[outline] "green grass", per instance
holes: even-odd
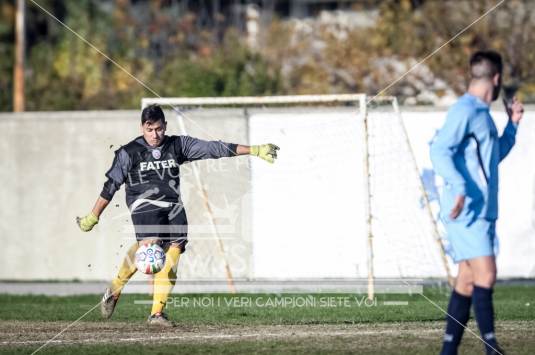
[[[236,295],[220,294],[190,294],[188,295],[174,295],[176,302],[169,303],[166,311],[172,319],[180,320],[181,324],[197,325],[220,324],[240,325],[261,324],[319,324],[379,322],[420,321],[441,320],[445,316],[442,312],[421,295],[377,295],[376,305],[370,307],[362,303],[364,295],[344,294],[312,294],[308,295],[298,294],[240,294]],[[0,295],[0,320],[55,321],[73,321],[97,304],[100,300],[100,295],[67,296],[69,297],[29,295],[25,296]],[[497,320],[535,320],[535,288],[531,286],[499,286],[495,288],[494,299]],[[114,321],[144,322],[151,306],[135,304],[136,301],[152,299],[147,295],[124,294],[121,298],[113,318]],[[292,307],[289,302],[286,307],[272,306],[267,302],[282,297],[293,297],[302,299],[313,296],[316,300],[316,307]],[[429,287],[424,289],[424,295],[443,309],[447,307],[449,292],[444,289]],[[349,307],[335,305],[328,307],[319,303],[329,297],[343,297],[350,302]],[[85,316],[84,321],[100,321],[98,309]],[[383,301],[408,301],[408,306],[384,306]],[[235,301],[237,297],[243,297],[247,303],[240,307],[226,302]],[[194,302],[209,302],[213,302],[213,306],[193,306]]]
[[[207,353],[218,354],[253,354],[302,353],[311,354],[344,353],[351,353],[352,349],[344,340],[335,338],[328,344],[315,344],[314,348],[308,347],[301,342],[297,341],[248,341],[234,342],[222,344],[204,344],[200,346],[197,344],[180,344],[180,346],[173,344],[149,345],[143,346],[142,354],[203,354]],[[41,354],[62,354],[69,355],[75,352],[78,354],[109,354],[120,355],[141,353],[139,349],[139,345],[116,345],[98,346],[90,345],[88,346],[70,346],[52,347],[46,348],[39,352]],[[419,350],[413,347],[407,348],[405,354],[418,355],[427,355],[431,353],[439,353],[440,349],[438,342],[434,347],[429,347]],[[26,354],[30,353],[27,348],[11,348],[9,354]],[[368,351],[363,351],[359,349],[358,354],[378,354],[377,349],[371,349]],[[341,351],[335,349],[346,349]]]
[[[374,304],[370,306],[363,305],[364,296],[348,294],[278,294],[206,294],[174,295],[174,302],[169,303],[166,311],[172,319],[178,322],[180,327],[194,333],[196,329],[218,332],[242,327],[255,332],[263,327],[282,325],[290,329],[294,326],[329,326],[355,329],[355,337],[339,336],[293,338],[290,333],[284,338],[234,339],[219,341],[166,341],[161,343],[89,344],[52,344],[43,349],[42,354],[66,354],[75,352],[79,355],[106,353],[114,354],[137,353],[157,354],[176,353],[177,349],[182,353],[340,353],[357,352],[361,354],[422,354],[437,353],[440,348],[441,329],[445,314],[424,297],[426,297],[443,309],[447,308],[449,292],[446,288],[426,287],[423,295],[378,295]],[[100,301],[100,295],[69,296],[65,297],[0,295],[0,324],[35,324],[36,329],[51,322],[69,322],[75,320],[94,306]],[[532,329],[535,324],[535,288],[531,286],[510,286],[498,285],[494,292],[495,310],[498,327],[502,324],[503,337],[498,339],[511,353],[526,354],[535,353],[535,333]],[[132,295],[124,294],[111,321],[101,321],[98,308],[88,314],[77,327],[87,325],[104,326],[109,334],[116,325],[118,337],[124,329],[135,327],[142,328],[151,306],[135,304],[136,301],[152,299],[147,295]],[[382,324],[391,329],[408,324],[417,332],[373,335],[369,330]],[[0,346],[0,353],[30,353],[40,345]],[[275,306],[269,303],[284,298],[300,302],[313,296],[316,306],[296,307],[297,303]],[[463,342],[463,348],[466,353],[480,353],[481,345],[475,337],[468,335]],[[406,301],[408,305],[390,306],[384,305],[384,301]],[[417,334],[420,327],[424,331],[433,328],[435,332],[423,337]],[[359,337],[358,332],[363,329],[368,330],[368,335]],[[327,299],[334,302],[329,308],[325,304]],[[202,301],[207,303],[203,306],[191,306]],[[242,307],[229,303],[242,301]]]

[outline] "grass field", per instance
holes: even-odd
[[[176,295],[165,310],[178,326],[171,329],[150,329],[144,324],[151,307],[142,303],[150,300],[149,295],[123,295],[112,319],[107,321],[100,320],[98,307],[39,351],[43,354],[111,354],[220,353],[346,353],[373,354],[438,354],[444,325],[444,314],[430,300],[443,309],[447,307],[449,292],[443,288],[427,287],[423,295],[378,295],[373,303],[365,303],[363,295],[339,294],[250,294],[230,295],[222,294]],[[21,354],[31,353],[97,304],[101,295],[72,296],[66,297],[0,295],[0,353]],[[535,354],[535,288],[531,286],[497,286],[495,294],[498,339],[508,354]],[[460,353],[469,354],[483,353],[482,343],[472,334],[466,332]],[[478,335],[476,324],[471,320],[468,327]]]

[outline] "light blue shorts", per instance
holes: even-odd
[[[471,220],[459,221],[448,221],[444,223],[446,231],[446,243],[445,248],[448,255],[450,255],[455,263],[483,256],[493,256],[498,254],[498,241],[496,233],[496,224],[494,220],[476,219],[475,221]]]

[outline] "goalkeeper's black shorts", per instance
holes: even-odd
[[[135,228],[136,238],[139,241],[146,239],[151,239],[158,238],[163,246],[172,243],[178,243],[183,254],[187,243],[187,234],[188,230],[187,217],[183,206],[178,204],[159,201],[150,201],[146,200],[141,203],[134,203],[131,208],[131,217]]]

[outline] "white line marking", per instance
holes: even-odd
[[[92,339],[62,340],[51,340],[50,343],[59,345],[66,344],[94,344],[123,343],[178,340],[186,341],[191,340],[237,340],[247,338],[289,338],[300,337],[304,338],[309,337],[354,336],[386,335],[391,334],[415,334],[413,335],[441,333],[442,329],[411,329],[369,330],[349,329],[346,331],[325,331],[321,330],[315,331],[293,331],[290,326],[279,333],[266,333],[262,332],[238,334],[191,334],[171,336],[165,336],[132,337],[120,338],[100,339],[96,338]],[[40,343],[43,341],[33,340],[25,341],[6,341],[0,342],[1,346],[30,345]]]
[[[384,300],[383,305],[388,306],[408,306],[409,302],[407,301],[385,301]]]
[[[38,348],[33,352],[32,351],[31,355],[34,355],[51,342],[55,340],[56,338],[62,334],[68,329],[75,325],[77,323],[88,314],[91,312],[100,305],[102,301],[101,301],[81,316],[76,320],[68,325],[53,337],[47,341]]]

